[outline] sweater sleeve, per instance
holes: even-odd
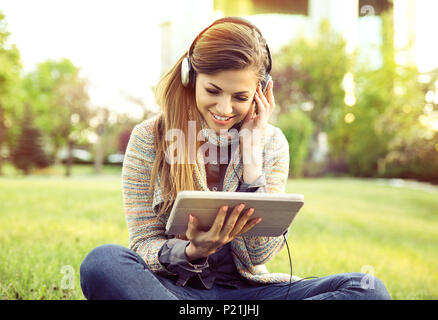
[[[285,191],[289,170],[289,145],[287,140],[281,130],[275,127],[275,134],[272,136],[269,144],[270,148],[267,150],[266,159],[264,163],[264,171],[266,182],[265,186],[263,187],[254,192],[276,193],[284,193]],[[239,241],[240,245],[244,245],[246,248],[253,265],[258,265],[267,263],[270,260],[283,248],[284,244],[283,235],[276,237],[265,237],[245,236],[239,237],[234,241]]]
[[[165,232],[165,223],[157,216],[152,207],[153,200],[151,192],[152,185],[151,178],[151,171],[155,157],[154,142],[154,137],[150,134],[153,123],[150,120],[136,126],[132,131],[125,155],[122,172],[122,186],[125,216],[127,223],[129,235],[129,248],[139,254],[144,260],[151,271],[157,273],[162,272],[166,274],[173,274],[161,265],[158,258],[158,253],[161,248],[167,239]]]
[[[256,181],[250,184],[241,181],[238,188],[235,192],[266,192],[266,180],[264,172],[263,174],[256,179]]]
[[[178,278],[176,284],[180,286],[184,286],[190,278],[199,274],[209,267],[208,258],[203,258],[196,260],[192,262],[189,262],[185,253],[185,249],[190,242],[186,240],[178,239],[173,238],[166,241],[160,250],[158,254],[160,263],[168,270],[178,275]]]

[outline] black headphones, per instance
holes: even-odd
[[[191,88],[195,88],[195,81],[196,73],[191,64],[190,58],[196,43],[198,40],[208,29],[217,24],[223,23],[230,22],[247,26],[256,31],[263,38],[260,30],[254,25],[248,21],[242,18],[238,17],[225,17],[215,21],[209,26],[202,31],[194,40],[191,45],[187,56],[183,59],[181,67],[181,78],[182,84],[186,87]],[[268,46],[266,43],[266,49],[268,56],[269,64],[266,70],[265,77],[262,82],[263,93],[265,91],[268,84],[271,79],[270,73],[272,66],[272,61],[270,51]]]

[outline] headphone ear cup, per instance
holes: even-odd
[[[189,82],[188,86],[189,88],[193,88],[194,90],[195,86],[195,82],[196,74],[195,70],[191,67],[189,73]]]
[[[267,73],[264,78],[262,82],[262,91],[264,94],[266,90],[268,85],[269,81],[273,79],[272,78],[270,74],[268,73]]]
[[[188,57],[185,57],[182,62],[181,65],[181,81],[184,87],[188,87],[189,86],[190,78],[190,62]]]
[[[190,62],[190,58],[188,56],[183,59],[183,60],[181,64],[181,81],[184,87],[190,88],[194,88],[195,80],[195,73],[192,67]]]

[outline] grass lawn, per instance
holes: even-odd
[[[311,276],[321,276],[344,272],[371,272],[385,283],[393,299],[438,299],[438,191],[417,190],[405,187],[394,187],[375,180],[345,179],[305,179],[288,181],[287,192],[304,194],[306,204],[293,223],[288,241],[291,251],[294,274],[304,277]],[[9,175],[0,178],[0,299],[83,299],[79,279],[79,267],[86,254],[95,247],[108,242],[128,246],[128,235],[123,210],[120,177],[115,170],[104,176],[94,176],[81,169],[68,179],[58,176],[43,175],[24,177]],[[268,265],[269,271],[289,273],[288,251],[284,249]]]

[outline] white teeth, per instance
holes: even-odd
[[[226,117],[221,117],[215,114],[213,114],[214,117],[219,120],[225,121],[229,119],[231,119]]]

